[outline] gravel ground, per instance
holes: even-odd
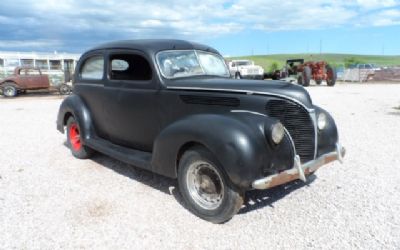
[[[251,191],[243,209],[230,221],[222,225],[214,225],[196,217],[183,207],[176,182],[127,165],[99,154],[93,160],[78,160],[73,158],[65,145],[65,136],[56,131],[55,120],[61,98],[57,96],[28,96],[11,99],[0,98],[0,146],[1,150],[0,167],[0,249],[57,249],[62,248],[129,249],[138,248],[215,249],[309,249],[400,249],[400,157],[400,85],[380,84],[344,84],[331,88],[323,86],[309,88],[314,102],[330,111],[336,120],[342,144],[348,148],[344,165],[333,163],[319,170],[314,178],[305,183],[300,181],[266,191]]]

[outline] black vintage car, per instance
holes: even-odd
[[[305,181],[307,176],[313,173],[321,166],[335,160],[341,161],[345,151],[338,142],[338,132],[334,121],[328,112],[313,104],[308,93],[303,87],[280,81],[260,81],[231,79],[224,60],[216,50],[204,45],[178,40],[135,40],[113,42],[96,47],[83,54],[76,67],[74,93],[63,101],[58,114],[57,127],[60,132],[67,131],[67,141],[74,156],[78,158],[88,158],[97,151],[138,167],[178,180],[179,188],[184,200],[193,213],[206,220],[216,223],[227,221],[238,212],[242,205],[245,191],[253,189],[266,189],[298,179]]]

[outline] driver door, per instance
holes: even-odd
[[[107,57],[107,80],[105,83],[105,93],[106,93],[104,106],[107,130],[109,140],[116,144],[135,149],[150,152],[152,151],[153,143],[160,130],[160,125],[158,112],[159,94],[159,89],[154,72],[155,72],[144,53],[133,50],[111,50]]]

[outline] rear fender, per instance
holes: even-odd
[[[68,118],[72,115],[78,123],[80,128],[80,132],[82,136],[82,138],[86,139],[90,139],[94,134],[93,122],[88,108],[81,98],[78,96],[73,94],[64,99],[61,105],[58,113],[57,122],[57,128],[60,132],[64,133],[64,128],[66,125]]]

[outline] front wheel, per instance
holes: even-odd
[[[207,150],[201,147],[197,147],[185,152],[180,161],[178,172],[178,178],[179,188],[183,198],[188,207],[194,214],[203,219],[215,223],[222,223],[232,218],[239,210],[243,203],[243,196],[230,182],[219,166],[214,156]]]
[[[69,95],[71,92],[71,87],[69,85],[65,84],[61,84],[60,88],[59,86],[59,91],[61,95]]]
[[[81,132],[79,125],[74,118],[75,117],[70,117],[67,122],[67,143],[70,148],[72,154],[77,158],[81,159],[85,159],[89,158],[93,155],[94,151],[83,144]]]
[[[17,96],[18,92],[17,87],[16,88],[15,84],[7,83],[5,83],[2,88],[3,95],[6,97],[13,97]]]

